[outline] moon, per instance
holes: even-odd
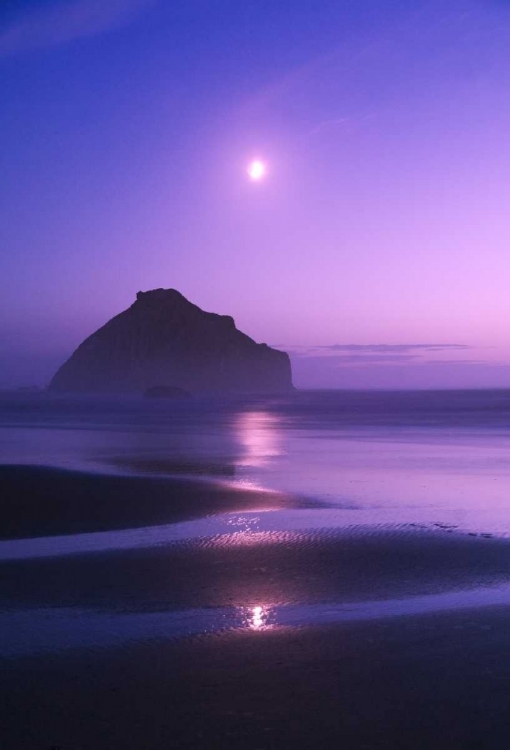
[[[265,176],[266,172],[266,166],[260,159],[254,159],[248,166],[247,172],[252,181],[259,181]]]

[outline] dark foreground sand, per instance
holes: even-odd
[[[3,749],[60,747],[66,750],[168,748],[247,748],[251,750],[290,748],[489,748],[507,748],[510,725],[510,610],[476,610],[449,615],[406,618],[321,629],[288,629],[218,635],[190,641],[134,645],[130,648],[62,654],[58,656],[6,662],[1,675]]]
[[[204,635],[141,637],[67,648],[32,649],[32,656],[6,656],[0,673],[1,749],[50,750],[201,748],[268,750],[312,748],[507,748],[510,726],[510,607],[481,607],[314,627],[234,628]],[[507,583],[510,572],[510,545],[504,541],[398,530],[281,532],[223,537],[138,549],[0,563],[1,616],[37,610],[39,617],[65,607],[69,618],[88,612],[112,618],[112,628],[122,615],[251,607],[261,604],[321,605],[425,596]],[[180,520],[216,512],[265,507],[300,507],[299,500],[276,495],[235,491],[185,480],[98,477],[43,469],[3,467],[0,471],[8,495],[0,514],[5,538],[51,533],[70,533]]]
[[[205,516],[209,514],[258,508],[307,507],[310,503],[278,493],[255,492],[189,479],[170,479],[148,476],[103,475],[35,466],[5,465],[0,467],[0,485],[2,498],[0,505],[0,539],[7,539],[79,533],[129,528],[168,523]]]

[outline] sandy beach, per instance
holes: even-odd
[[[234,529],[232,534],[201,535],[138,548],[115,549],[115,535],[109,550],[24,557],[25,541],[20,541],[18,559],[2,560],[0,628],[4,658],[0,681],[3,748],[82,750],[90,748],[356,748],[503,748],[508,722],[510,671],[506,654],[509,644],[510,593],[506,589],[510,564],[510,544],[505,540],[471,536],[446,529],[403,527],[255,531]],[[255,512],[306,508],[306,501],[288,495],[241,490],[204,481],[145,477],[116,477],[21,466],[0,468],[7,499],[2,508],[3,540],[34,536],[38,530],[78,540],[87,532],[94,538],[132,526],[170,528],[187,520],[230,512],[233,519]],[[70,511],[67,498],[79,499]]]

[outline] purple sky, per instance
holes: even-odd
[[[293,358],[296,385],[304,387],[507,387],[510,381],[510,2],[491,0],[412,2],[389,0],[243,1],[76,0],[39,2],[11,0],[0,8],[0,126],[2,134],[0,212],[0,387],[45,382],[84,337],[134,301],[136,291],[172,286],[204,309],[233,315],[239,328],[256,339],[288,349]],[[246,165],[255,156],[267,162],[268,177],[257,184],[246,179]]]

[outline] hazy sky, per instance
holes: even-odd
[[[137,290],[174,286],[203,309],[233,315],[239,327],[254,338],[290,350],[298,387],[409,387],[510,386],[510,1],[500,0],[287,0],[45,0],[4,0],[0,5],[0,386],[46,382],[55,369],[88,334],[133,302]],[[247,163],[256,156],[267,162],[268,176],[257,184],[246,178]]]

